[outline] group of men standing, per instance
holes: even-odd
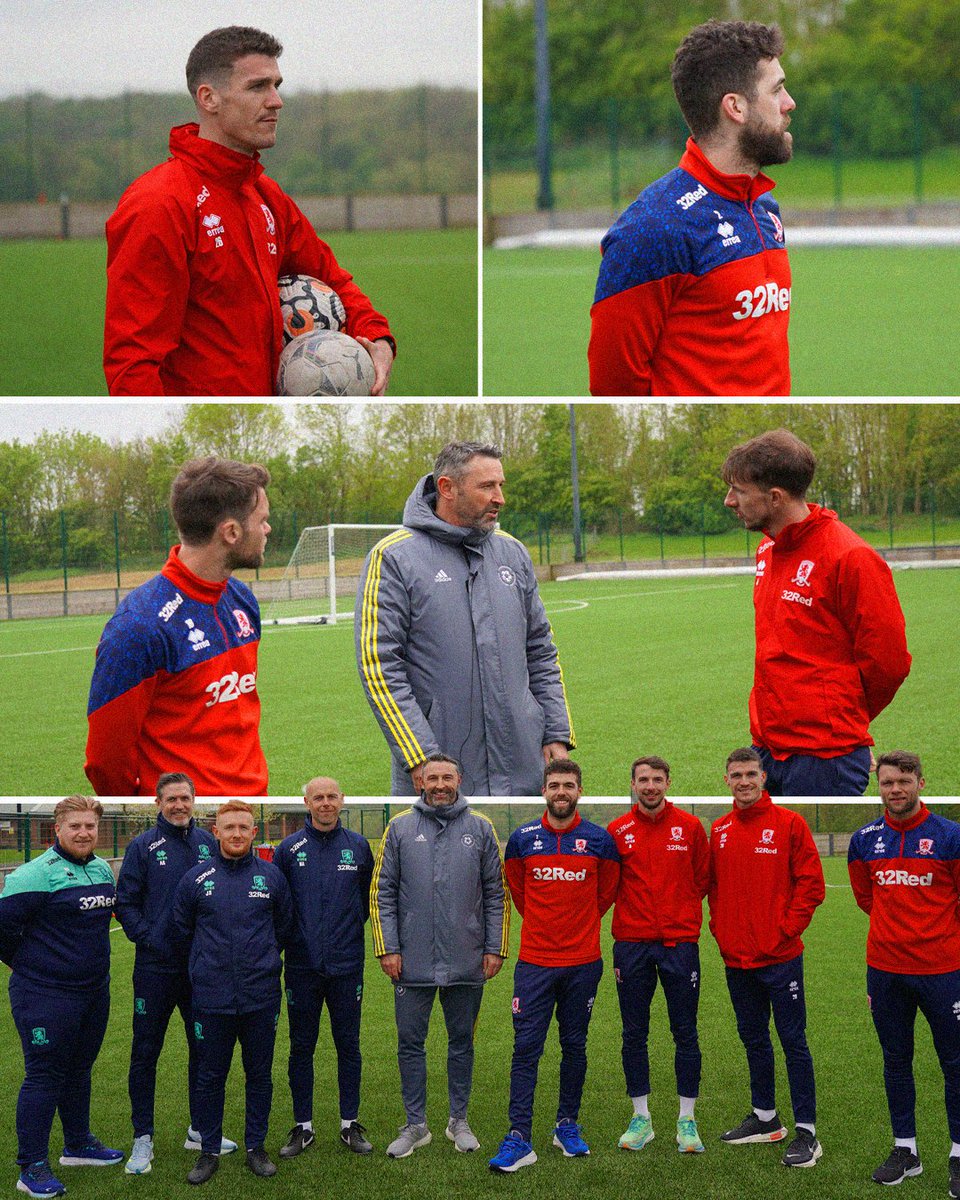
[[[796,1133],[781,1158],[786,1167],[813,1167],[820,1158],[813,1063],[807,1043],[802,935],[825,894],[819,856],[805,820],[771,801],[759,753],[747,747],[729,755],[724,776],[734,804],[707,837],[699,820],[669,802],[670,767],[656,755],[632,765],[632,808],[604,829],[580,816],[581,768],[569,758],[552,760],[543,771],[544,816],[512,831],[502,860],[492,823],[465,803],[459,763],[439,753],[423,764],[421,797],[388,824],[375,860],[365,838],[342,825],[343,795],[335,780],[319,777],[307,785],[305,827],[284,839],[270,863],[252,854],[257,828],[249,804],[229,800],[217,809],[212,837],[195,824],[193,784],[179,772],[158,781],[156,823],[129,844],[116,888],[109,866],[94,855],[101,805],[88,797],[70,797],[57,806],[55,846],[8,876],[0,901],[0,957],[12,967],[11,1002],[27,1069],[17,1108],[19,1189],[38,1198],[66,1191],[49,1166],[48,1141],[57,1110],[65,1131],[61,1165],[111,1165],[124,1159],[90,1131],[90,1081],[109,1013],[109,923],[113,910],[137,947],[129,1085],[134,1138],[125,1171],[137,1175],[152,1170],[156,1065],[171,1015],[179,1007],[188,1039],[188,1148],[200,1150],[188,1182],[206,1183],[237,1144],[223,1135],[225,1084],[237,1041],[246,1077],[246,1164],[260,1178],[277,1172],[265,1148],[272,1093],[271,1071],[281,1004],[282,953],[290,1033],[289,1076],[295,1123],[279,1156],[295,1157],[313,1144],[313,1061],[322,1006],[328,1007],[337,1055],[341,1142],[358,1155],[373,1149],[359,1120],[364,923],[372,915],[374,952],[393,985],[404,1123],[386,1154],[402,1159],[428,1143],[425,1040],[438,991],[446,1025],[449,1117],[445,1133],[461,1153],[480,1148],[468,1121],[476,1027],[485,983],[497,974],[509,952],[509,895],[522,921],[512,1000],[514,1035],[506,1134],[489,1167],[510,1174],[537,1161],[532,1124],[538,1065],[555,1014],[561,1050],[559,1096],[552,1140],[567,1158],[591,1153],[580,1122],[588,1028],[602,973],[600,920],[613,905],[614,968],[623,1029],[623,1068],[632,1114],[618,1146],[640,1152],[653,1138],[648,1040],[651,1001],[661,982],[674,1041],[678,1107],[675,1142],[682,1153],[704,1152],[695,1112],[702,1071],[697,1019],[701,975],[698,946],[704,895],[748,1065],[752,1109],[720,1139],[734,1145],[785,1141],[775,1096],[771,1012],[785,1056]],[[923,1170],[915,1141],[912,1032],[918,1008],[929,1021],[946,1082],[951,1196],[960,1196],[960,1037],[954,1008],[960,979],[960,831],[921,804],[921,764],[914,754],[882,754],[877,769],[885,813],[851,838],[848,866],[856,900],[869,915],[868,992],[879,1038],[895,1145],[873,1179],[889,1185]]]

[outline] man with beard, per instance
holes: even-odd
[[[793,136],[787,130],[795,103],[787,91],[779,57],[785,48],[780,28],[752,22],[711,20],[691,31],[676,52],[671,72],[675,94],[691,134],[679,167],[645,189],[604,236],[589,345],[590,387],[592,395],[786,395],[790,390],[787,332],[791,294],[791,277],[778,205],[769,193],[775,184],[760,168],[790,160]]]
[[[738,516],[746,529],[765,534],[757,547],[754,597],[756,646],[754,680],[748,704],[752,747],[760,754],[771,796],[856,796],[866,791],[871,762],[869,723],[891,702],[912,666],[906,643],[904,618],[889,567],[879,554],[826,508],[805,501],[817,464],[811,448],[786,429],[764,433],[731,450],[720,472],[729,489],[724,504]]]
[[[423,791],[412,807],[391,820],[382,838],[374,867],[370,907],[374,952],[394,988],[400,1080],[406,1121],[385,1151],[392,1159],[406,1158],[433,1139],[426,1119],[427,1083],[425,1044],[433,1005],[438,991],[448,1039],[447,1061],[449,1116],[445,1134],[459,1152],[474,1152],[480,1146],[467,1121],[474,1060],[474,1039],[485,983],[499,972],[509,947],[509,904],[505,897],[502,863],[496,834],[490,819],[471,810],[460,793],[461,771],[457,761],[439,752],[429,757],[421,769]]]
[[[545,767],[542,789],[547,811],[540,820],[513,830],[503,858],[511,896],[523,921],[512,1003],[514,1043],[510,1077],[509,1131],[488,1166],[493,1173],[512,1173],[537,1161],[532,1139],[534,1099],[539,1062],[555,1011],[561,1052],[558,1107],[551,1143],[567,1157],[584,1157],[591,1153],[578,1120],[587,1065],[586,1046],[589,1023],[603,967],[599,938],[601,917],[615,900],[621,863],[613,840],[605,829],[581,818],[576,808],[582,792],[581,769],[573,760],[559,758]]]
[[[391,794],[414,795],[420,791],[420,766],[432,753],[452,753],[463,765],[463,793],[476,796],[534,796],[540,791],[543,766],[576,746],[556,645],[538,592],[536,575],[528,552],[520,542],[497,528],[505,480],[498,445],[453,441],[440,451],[432,473],[421,478],[404,507],[404,527],[381,540],[367,557],[357,593],[356,649],[358,668],[369,702],[392,751]]]
[[[159,775],[176,768],[188,771],[199,795],[263,795],[267,785],[267,769],[259,738],[260,702],[257,690],[257,658],[260,635],[260,609],[251,588],[232,577],[235,569],[260,567],[269,530],[266,489],[270,476],[263,466],[210,457],[189,461],[173,481],[169,505],[182,542],[172,548],[161,573],[128,594],[106,625],[98,645],[88,705],[88,735],[85,770],[98,795],[129,796],[154,792]]]

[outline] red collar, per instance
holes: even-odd
[[[767,813],[773,808],[773,802],[768,792],[764,790],[760,798],[752,805],[745,809],[738,808],[734,802],[733,814],[739,819],[744,820],[752,819],[753,815]]]
[[[686,149],[680,161],[680,167],[692,175],[712,191],[728,199],[750,204],[760,196],[770,191],[776,186],[774,181],[761,172],[754,176],[743,174],[730,175],[719,171],[691,137],[687,140]]]
[[[183,564],[179,556],[180,545],[178,544],[171,548],[168,558],[160,573],[193,600],[215,606],[224,594],[227,586],[227,579],[217,582],[202,579]]]
[[[171,154],[177,159],[186,163],[204,178],[211,178],[223,185],[238,189],[246,182],[256,180],[263,172],[258,151],[250,156],[199,136],[199,127],[195,122],[171,128],[169,144]]]
[[[543,827],[553,834],[560,835],[570,832],[576,828],[581,822],[581,817],[579,811],[576,811],[574,821],[563,830],[558,829],[550,824],[549,817],[549,813],[545,812],[542,818],[542,822]]]
[[[919,810],[913,817],[909,818],[905,821],[901,821],[891,818],[889,814],[885,811],[884,816],[885,821],[890,827],[898,832],[905,833],[917,827],[925,821],[929,815],[929,811],[921,800]]]
[[[765,535],[773,542],[778,550],[789,550],[801,542],[813,530],[826,522],[837,520],[837,512],[818,505],[807,503],[808,516],[802,520],[794,522],[784,527],[776,537],[764,531]]]
[[[669,800],[665,797],[664,807],[657,814],[650,816],[637,804],[631,805],[631,810],[637,823],[645,822],[653,824],[659,823],[664,820],[674,807]]]

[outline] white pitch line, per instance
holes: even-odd
[[[0,653],[0,659],[5,659],[56,654],[77,652],[79,651],[90,652],[95,651],[96,646],[84,646],[20,652]]]

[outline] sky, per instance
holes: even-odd
[[[178,91],[185,88],[184,67],[190,49],[203,34],[222,25],[249,24],[273,33],[285,45],[281,63],[285,92],[407,86],[422,83],[475,88],[478,80],[478,0],[338,0],[334,3],[303,0],[156,0],[148,5],[121,0],[6,0],[0,7],[0,43],[7,49],[0,77],[0,98],[38,90],[57,96],[113,95],[128,89],[140,91]]]

